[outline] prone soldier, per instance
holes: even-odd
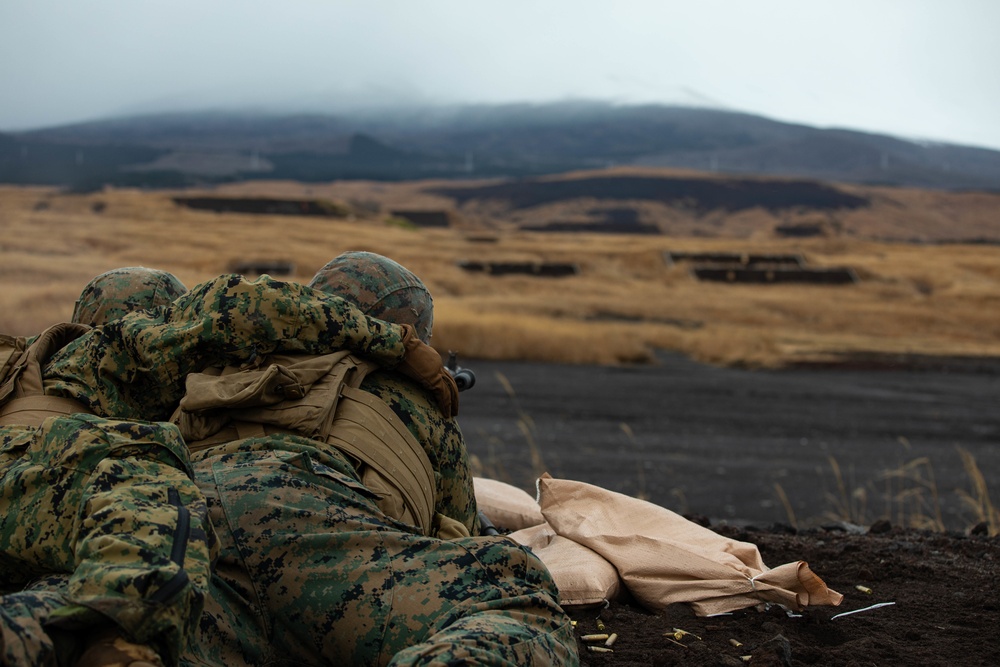
[[[419,664],[572,665],[579,661],[570,622],[557,602],[557,592],[548,571],[533,554],[506,537],[480,537],[468,455],[457,421],[424,388],[392,370],[376,369],[362,373],[365,360],[349,355],[330,367],[330,356],[309,359],[282,357],[262,360],[260,368],[280,366],[285,379],[305,368],[332,368],[302,396],[250,407],[243,391],[238,408],[194,401],[190,390],[214,383],[207,396],[238,396],[224,386],[256,386],[249,373],[231,368],[193,382],[181,404],[181,428],[205,425],[194,406],[206,406],[203,415],[226,422],[224,441],[195,454],[195,468],[221,542],[221,553],[198,640],[184,657],[189,664],[415,665]],[[309,285],[347,299],[367,315],[409,325],[427,342],[434,318],[431,296],[417,276],[388,258],[371,253],[345,253],[324,266]],[[295,414],[303,410],[322,415],[310,421]]]
[[[0,434],[0,590],[15,595],[0,605],[4,661],[15,663],[21,650],[44,654],[40,661],[73,660],[83,652],[100,664],[123,645],[147,662],[176,664],[199,619],[209,580],[214,541],[203,498],[194,483],[188,452],[176,426],[164,422],[183,393],[186,375],[212,365],[237,364],[277,351],[317,354],[350,348],[431,384],[439,392],[448,392],[436,376],[420,376],[435,354],[408,328],[371,319],[346,302],[297,285],[230,275],[202,284],[166,306],[135,312],[91,330],[70,325],[50,329],[31,342],[6,338],[7,355],[3,368],[4,396],[15,398]],[[67,585],[35,636],[11,634],[25,608],[17,597],[20,588],[42,573],[68,573]],[[449,406],[450,394],[437,397]]]

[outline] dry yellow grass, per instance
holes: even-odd
[[[1000,356],[1000,247],[993,245],[921,245],[872,241],[847,236],[785,241],[759,233],[726,238],[525,233],[492,224],[477,226],[465,218],[461,229],[408,229],[386,224],[385,206],[405,205],[407,189],[399,189],[361,216],[343,220],[198,212],[173,205],[170,193],[115,190],[85,195],[63,194],[51,189],[0,187],[0,270],[4,286],[0,300],[0,331],[26,335],[70,316],[76,295],[90,278],[110,268],[142,264],[172,271],[189,286],[229,270],[233,262],[257,259],[287,259],[296,265],[295,279],[305,281],[330,258],[346,250],[369,250],[391,256],[421,275],[436,297],[435,347],[475,358],[511,358],[579,363],[611,363],[649,360],[656,349],[673,349],[705,362],[767,367],[865,352],[943,355]],[[683,263],[670,266],[662,260],[665,251],[799,253],[813,266],[850,266],[862,279],[855,286],[739,286],[698,282]],[[565,278],[497,277],[465,272],[456,265],[459,260],[573,262],[581,274]],[[933,208],[919,223],[968,210],[972,226],[989,227],[988,210],[1000,200],[969,196],[926,203],[916,191],[890,191],[899,205]],[[334,190],[291,184],[246,184],[228,187],[229,192],[330,196]],[[357,204],[381,187],[356,185],[339,199]],[[421,195],[420,206],[438,205],[435,199]]]

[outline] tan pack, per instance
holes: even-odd
[[[49,416],[91,412],[86,406],[73,399],[44,395],[42,367],[54,353],[89,330],[89,326],[71,323],[61,323],[48,328],[32,341],[26,338],[0,335],[0,410],[0,426],[12,425],[39,426]]]
[[[327,355],[272,355],[252,368],[229,367],[188,375],[185,395],[173,417],[193,452],[254,436],[291,433],[327,443],[349,457],[359,473],[362,483],[380,497],[378,505],[388,516],[419,527],[424,534],[433,534],[435,474],[423,447],[385,403],[359,388],[364,377],[378,366],[344,351]]]

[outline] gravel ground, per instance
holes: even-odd
[[[705,366],[674,355],[663,355],[658,365],[610,367],[458,360],[476,374],[476,384],[462,394],[460,421],[470,450],[483,465],[482,473],[531,491],[538,473],[578,480],[649,500],[681,513],[704,515],[716,523],[747,524],[786,523],[803,528],[822,524],[832,517],[865,525],[882,517],[904,526],[924,518],[953,531],[967,529],[978,521],[959,493],[973,491],[958,448],[969,451],[988,485],[1000,485],[1000,362],[919,368],[831,369],[752,371]]]

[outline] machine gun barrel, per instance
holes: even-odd
[[[448,361],[445,368],[453,378],[459,391],[464,391],[473,387],[476,380],[475,374],[472,370],[458,366],[457,361],[457,353],[450,350]]]
[[[500,535],[499,531],[496,527],[481,509],[478,514],[480,525],[480,531],[482,535]]]

